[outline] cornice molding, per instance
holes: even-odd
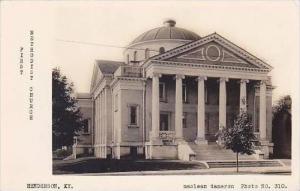
[[[115,84],[119,81],[121,80],[130,81],[144,81],[148,80],[146,78],[136,77],[125,77],[119,76],[117,77],[116,77],[111,81],[110,86],[112,88],[114,88]]]
[[[217,65],[211,65],[195,63],[187,63],[171,61],[166,61],[152,60],[147,67],[151,65],[152,64],[158,64],[172,66],[180,66],[193,67],[206,69],[211,70],[211,69],[216,70],[214,69],[233,71],[248,72],[252,72],[267,73],[270,71],[267,69],[251,68],[247,67],[235,66]]]

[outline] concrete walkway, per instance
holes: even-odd
[[[139,175],[236,175],[257,174],[263,174],[274,175],[278,174],[283,175],[290,175],[291,173],[291,168],[286,166],[284,167],[240,167],[239,169],[239,173],[236,172],[236,168],[214,168],[208,169],[186,170],[176,170],[154,171],[140,171],[124,172],[102,173],[93,173],[79,174],[77,175],[90,176],[125,176],[132,175],[130,176]]]

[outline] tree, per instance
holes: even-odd
[[[292,131],[291,126],[291,107],[292,101],[290,96],[286,94],[286,96],[281,97],[272,108],[273,117],[272,121],[273,129],[272,134],[274,145],[274,153],[275,157],[279,157],[290,158],[291,154],[291,135]]]
[[[290,96],[288,95],[287,95],[283,97],[279,99],[279,100],[276,105],[274,105],[272,109],[273,111],[272,110],[273,116],[273,120],[276,120],[281,117],[281,115],[285,114],[285,113],[290,115],[291,118],[291,107],[292,101]]]
[[[253,132],[253,125],[250,118],[246,112],[242,112],[238,115],[234,121],[234,125],[231,127],[225,127],[221,129],[220,135],[222,142],[223,146],[227,149],[231,149],[235,154],[236,152],[237,169],[237,173],[239,169],[238,158],[239,153],[240,154],[247,154],[249,155],[254,153],[254,149],[253,142],[256,138]]]
[[[72,96],[73,92],[73,83],[69,83],[66,76],[62,75],[58,68],[54,68],[52,72],[52,149],[54,150],[63,146],[68,146],[72,145],[74,136],[76,136],[78,131],[82,128],[83,124],[81,117],[81,113],[76,105],[76,99]]]

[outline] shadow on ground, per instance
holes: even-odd
[[[92,173],[118,172],[142,171],[151,171],[172,170],[177,170],[206,169],[206,166],[204,164],[197,162],[189,162],[166,160],[127,160],[101,159],[97,159],[86,159],[70,161],[53,160],[53,174],[69,174]]]

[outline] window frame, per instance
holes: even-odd
[[[164,82],[159,82],[159,100],[162,102],[166,102],[167,101],[166,96],[166,83]],[[162,93],[161,95],[161,90],[160,92],[161,88],[160,89],[161,86],[162,84]],[[160,96],[162,95],[162,97]]]
[[[139,105],[137,104],[129,104],[127,105],[128,109],[128,128],[138,128],[139,126]],[[133,108],[135,108],[135,123],[131,123],[132,119],[131,117],[132,112],[131,108],[135,107]]]
[[[160,111],[160,121],[161,119],[161,115],[166,115],[167,117],[168,122],[167,129],[168,130],[163,130],[161,129],[161,125],[159,125],[159,131],[172,131],[171,128],[171,113],[166,111]],[[161,121],[160,122],[161,124]]]
[[[87,122],[87,131],[85,131],[85,127],[83,127],[82,132],[82,134],[86,135],[90,134],[91,129],[90,125],[91,127],[91,122],[90,124],[91,120],[90,118],[87,118],[82,121],[85,121]]]
[[[159,54],[161,54],[165,53],[165,48],[164,47],[160,47],[159,50]]]

